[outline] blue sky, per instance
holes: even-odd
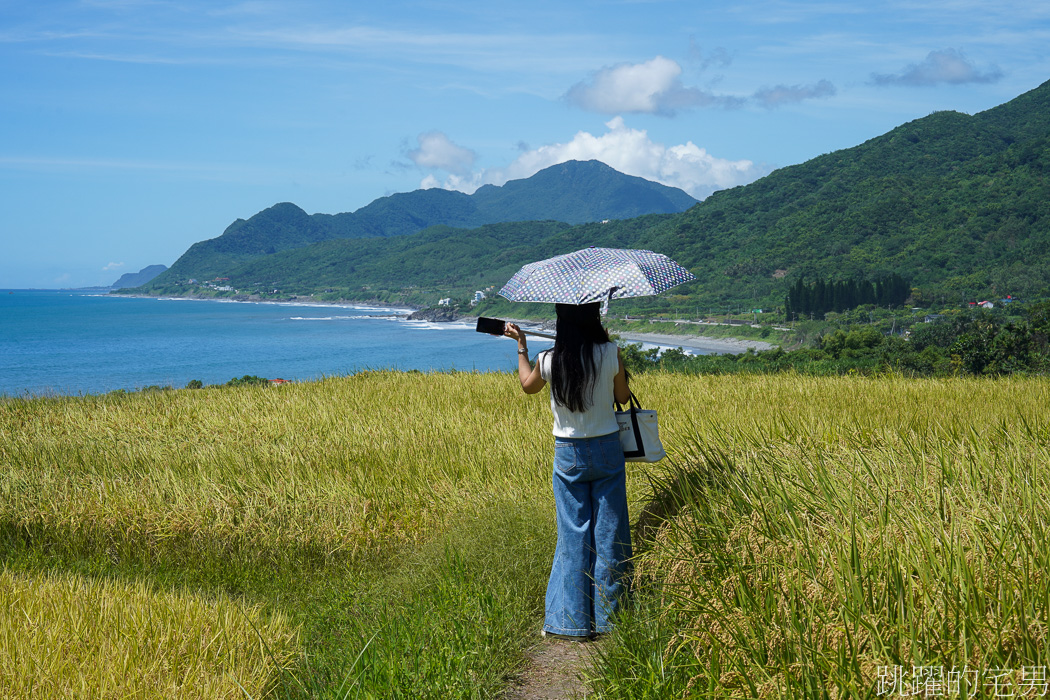
[[[1050,3],[1021,0],[786,1],[750,0],[722,3],[671,0],[484,2],[469,0],[346,2],[311,0],[0,0],[0,287],[65,287],[108,284],[151,263],[171,264],[194,242],[220,235],[227,225],[279,202],[292,201],[310,213],[354,211],[381,196],[435,185],[472,191],[483,183],[500,184],[568,159],[599,159],[622,171],[679,187],[699,198],[833,150],[853,146],[941,108],[976,114],[1050,80]]]

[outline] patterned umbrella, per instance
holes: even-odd
[[[498,293],[511,301],[582,304],[600,301],[607,303],[610,299],[654,295],[695,278],[691,273],[664,255],[650,251],[591,247],[579,251],[528,264],[521,268]]]

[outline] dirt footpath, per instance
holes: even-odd
[[[531,655],[529,663],[515,685],[501,696],[501,700],[582,700],[587,698],[586,688],[581,679],[580,674],[591,665],[597,643],[544,639]]]

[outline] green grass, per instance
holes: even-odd
[[[484,569],[484,557],[514,552],[521,588],[492,598],[486,613],[475,611],[475,622],[500,639],[478,660],[469,635],[449,647],[444,669],[484,669],[480,688],[499,683],[515,666],[499,667],[527,647],[521,624],[535,624],[535,594],[550,547],[539,547],[543,510],[535,501],[547,482],[546,405],[527,401],[505,375],[425,375],[417,373],[379,373],[284,387],[249,387],[63,399],[0,401],[0,425],[6,438],[0,446],[0,551],[7,570],[40,577],[55,572],[107,578],[129,587],[144,581],[175,592],[189,591],[205,599],[226,597],[287,617],[303,634],[297,669],[279,675],[278,694],[332,697],[342,685],[351,697],[385,692],[343,682],[360,674],[350,663],[372,639],[362,659],[410,641],[400,652],[427,661],[412,645],[436,625],[421,618],[412,630],[397,622],[401,601],[425,609],[435,599],[447,609],[489,579],[463,573]],[[508,544],[479,553],[464,546],[464,534],[491,526],[501,528]],[[521,610],[523,592],[530,592],[529,610]]]
[[[544,586],[553,550],[553,517],[549,496],[551,445],[549,407],[544,399],[525,397],[509,374],[379,372],[280,387],[252,386],[70,398],[0,400],[0,561],[4,570],[32,580],[57,574],[106,581],[115,589],[146,585],[161,593],[212,601],[230,600],[265,619],[285,619],[299,641],[291,665],[276,657],[270,679],[247,689],[252,696],[305,697],[487,697],[521,667],[525,652],[537,642]],[[120,659],[101,659],[101,669],[119,668]]]
[[[254,698],[489,698],[506,686],[536,642],[554,539],[550,485],[551,421],[546,397],[525,397],[511,374],[378,372],[281,387],[233,387],[78,398],[0,400],[0,580],[18,582],[18,604],[0,606],[0,630],[17,630],[50,600],[49,581],[94,590],[99,601],[139,601],[126,610],[169,610],[135,638],[169,640],[136,665],[153,684],[143,696],[168,697],[181,668],[196,668],[197,687],[235,689]],[[653,372],[632,381],[645,406],[659,409],[669,462],[628,467],[638,558],[635,602],[602,649],[590,686],[599,697],[876,697],[882,668],[1014,669],[1015,690],[1033,690],[1019,674],[1047,664],[1050,469],[1049,382],[1043,379],[913,381],[897,377],[685,376]],[[48,672],[50,695],[118,697],[127,662],[116,643],[124,613],[94,615],[91,636],[71,635],[80,646],[56,659],[93,654],[98,673]],[[253,660],[234,673],[210,656],[200,630],[211,630]],[[21,631],[2,637],[0,659],[19,653],[47,660],[48,640]],[[0,675],[0,697],[34,697],[25,685]],[[178,647],[182,665],[165,663]]]
[[[637,609],[625,619],[595,674],[598,697],[649,698],[658,686],[670,697],[875,697],[899,692],[891,678],[903,674],[909,696],[991,697],[998,690],[1032,698],[1040,693],[1050,662],[1046,636],[1050,617],[1050,499],[1050,432],[1046,411],[1050,381],[1040,380],[980,381],[910,381],[897,378],[821,380],[788,377],[720,382],[709,411],[697,414],[693,427],[677,435],[676,462],[654,480],[644,550],[638,562],[640,594]]]

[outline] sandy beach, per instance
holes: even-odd
[[[758,351],[771,349],[777,346],[767,342],[747,339],[727,338],[711,338],[703,336],[688,336],[652,333],[623,332],[618,334],[621,339],[634,343],[645,343],[669,347],[681,347],[686,350],[698,350],[706,353],[737,354],[745,352],[749,347]]]
[[[686,350],[698,351],[704,354],[737,354],[745,352],[751,347],[757,351],[773,349],[776,345],[763,341],[732,338],[714,338],[696,335],[678,335],[654,333],[612,331],[623,341],[676,348],[680,347]],[[520,325],[525,331],[536,330],[547,333],[553,333],[553,329],[526,319],[504,319],[510,322]]]

